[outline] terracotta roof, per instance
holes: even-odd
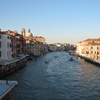
[[[100,43],[90,43],[87,45],[100,45]]]
[[[100,41],[100,38],[96,38],[98,39],[87,39],[83,41]]]

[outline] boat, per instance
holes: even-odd
[[[73,61],[73,58],[71,57],[70,56],[69,61]]]
[[[74,53],[70,53],[70,55],[74,55]]]
[[[5,98],[7,97],[7,96],[16,85],[18,85],[18,82],[17,81],[9,81],[9,80],[0,80],[0,100],[6,100]],[[10,100],[13,100],[13,97],[10,98]],[[8,100],[8,99],[7,100]]]
[[[49,63],[49,61],[47,60],[45,60],[45,63]]]
[[[75,51],[69,51],[69,55],[73,55],[74,56],[75,55]]]
[[[55,56],[56,59],[58,56]]]

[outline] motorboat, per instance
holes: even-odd
[[[45,60],[45,63],[49,63],[49,61],[47,60]]]
[[[71,61],[73,61],[73,58],[71,57],[68,59]]]
[[[55,56],[56,59],[58,56]]]
[[[74,57],[75,53],[74,51],[73,51],[69,51],[69,55],[73,55]]]

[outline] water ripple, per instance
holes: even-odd
[[[100,100],[100,67],[98,66],[93,65],[81,59],[77,59],[77,58],[73,56],[74,61],[69,61],[70,56],[68,53],[64,52],[54,52],[46,54],[42,57],[39,58],[35,61],[29,61],[27,65],[27,66],[14,73],[7,75],[9,76],[3,77],[3,79],[16,80],[19,82],[19,85],[13,89],[12,94],[14,98],[14,100]],[[47,60],[50,62],[46,63],[45,64],[45,60]]]

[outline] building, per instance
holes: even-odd
[[[1,32],[0,30],[0,59],[3,60],[7,60],[11,58],[12,58],[12,54],[11,43],[11,36],[5,33],[6,32]]]
[[[53,44],[49,44],[48,46],[48,50],[52,52],[57,51],[57,45]]]
[[[26,53],[30,54],[34,56],[39,56],[44,54],[45,52],[45,38],[40,36],[33,36],[33,35],[30,30],[29,28],[28,33],[26,33],[25,29],[22,29],[21,32],[22,37],[23,36],[26,41]]]
[[[23,37],[23,36],[19,34],[18,33],[15,37],[17,41],[16,47],[17,55],[21,54],[25,54],[26,48],[26,41]]]
[[[99,61],[100,59],[100,38],[96,39],[87,39],[83,41],[77,43],[77,52],[78,54],[89,58],[94,60]]]
[[[67,51],[72,50],[73,52],[76,48],[76,46],[71,44],[65,43],[61,44],[63,43],[56,43],[52,44],[49,44],[49,48],[48,46],[49,51]]]
[[[20,54],[24,54],[26,49],[26,44],[25,40],[22,35],[21,35],[16,31],[9,31],[11,30],[5,31],[1,31],[1,30],[0,28],[0,32],[2,32],[6,34],[11,36],[11,45],[12,57],[15,57]]]
[[[12,52],[12,57],[16,57],[17,55],[24,54],[26,50],[26,42],[22,35],[20,34],[16,31],[12,31],[8,30],[9,31],[2,31],[5,32],[7,34],[11,36],[11,40],[12,46],[11,44]]]

